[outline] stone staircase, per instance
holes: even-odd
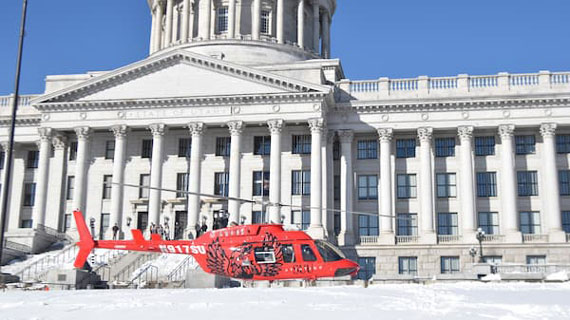
[[[65,247],[61,250],[47,255],[40,259],[28,265],[14,274],[19,277],[21,282],[39,282],[44,281],[48,271],[52,269],[63,268],[74,261],[78,248],[74,243]]]
[[[4,240],[3,247],[2,261],[0,261],[0,265],[5,265],[9,262],[15,259],[20,258],[24,258],[31,253],[32,249],[31,247],[21,244],[13,242],[8,240]]]

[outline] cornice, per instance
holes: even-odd
[[[16,120],[16,126],[25,127],[30,127],[39,126],[39,125],[41,121],[41,117],[38,115],[29,116],[25,116],[21,115],[23,116],[18,116]],[[9,126],[11,122],[11,118],[9,117],[3,117],[1,118],[0,119],[0,127]]]

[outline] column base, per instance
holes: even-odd
[[[549,242],[552,243],[565,243],[567,242],[566,238],[566,234],[565,232],[561,230],[556,230],[558,231],[553,231],[549,232],[548,239]]]
[[[338,244],[341,246],[353,245],[354,243],[354,235],[350,232],[345,231],[341,231],[338,237]]]
[[[431,232],[429,233],[421,234],[420,237],[420,243],[423,244],[437,244],[437,235],[435,232]]]
[[[323,227],[324,226],[314,226],[316,227],[310,226],[308,230],[305,232],[309,235],[314,239],[321,239],[319,240],[325,239],[325,231]]]
[[[520,231],[514,231],[512,232],[508,232],[505,236],[505,242],[508,243],[523,243],[522,234]]]
[[[393,233],[383,233],[379,235],[378,240],[378,244],[385,245],[395,245],[395,234]]]

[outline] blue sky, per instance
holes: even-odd
[[[515,73],[536,72],[540,70],[563,71],[570,70],[570,0],[564,0],[375,0],[338,0],[338,9],[333,19],[332,42],[333,56],[341,59],[347,77],[351,79],[373,79],[381,77],[415,77],[419,75],[440,76],[463,73],[476,74],[492,74],[503,71]],[[21,89],[22,93],[38,93],[43,91],[45,76],[49,74],[69,74],[100,70],[110,70],[147,57],[150,27],[150,17],[146,0],[29,0],[28,21]],[[0,96],[12,92],[22,0],[1,0],[0,8]]]

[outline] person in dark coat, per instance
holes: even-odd
[[[113,236],[113,240],[118,240],[118,238],[119,228],[117,223],[115,223],[115,224],[112,228]]]

